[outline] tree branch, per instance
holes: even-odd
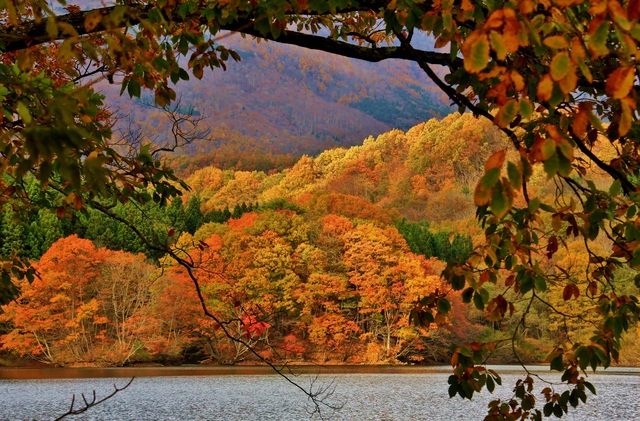
[[[5,25],[0,26],[0,51],[13,52],[49,42],[62,40],[120,28],[125,26],[133,26],[149,18],[150,12],[155,9],[164,13],[164,9],[157,6],[155,2],[143,4],[135,4],[130,2],[126,5],[109,6],[69,13],[55,16],[56,22],[64,24],[74,30],[75,34],[60,30],[53,38],[47,30],[47,17],[36,20],[31,20],[22,22],[15,26]],[[346,6],[335,10],[318,11],[310,10],[290,10],[284,14],[288,16],[310,16],[330,14],[344,14],[356,12],[377,11],[385,8],[390,0],[365,0],[353,5]],[[125,19],[118,22],[112,22],[108,19],[103,19],[94,27],[87,28],[84,23],[88,14],[99,13],[104,17],[111,15],[116,9],[120,9],[126,7]],[[210,22],[203,16],[190,16],[183,18],[176,14],[172,14],[170,21],[178,23],[200,19],[201,24],[209,26]],[[258,17],[252,12],[239,16],[237,21],[249,21]],[[169,5],[166,10],[171,12]],[[228,29],[221,26],[219,29]]]
[[[346,57],[372,62],[379,62],[388,59],[399,59],[453,67],[462,66],[462,60],[458,58],[451,58],[451,54],[426,51],[403,47],[382,47],[378,48],[366,47],[315,35],[286,30],[277,37],[267,34],[263,34],[256,30],[253,25],[226,26],[226,29],[285,44],[294,45],[309,49],[322,51]]]
[[[624,174],[612,166],[604,162],[589,149],[581,139],[569,130],[572,139],[575,143],[580,151],[586,155],[593,163],[608,174],[615,180],[620,181],[624,193],[628,195],[636,190],[634,186]]]
[[[448,54],[394,46],[377,48],[365,47],[321,36],[286,30],[276,37],[269,33],[264,33],[256,29],[254,20],[245,18],[229,24],[222,24],[219,29],[242,33],[256,37],[348,57],[373,62],[377,62],[389,59],[400,59],[449,66],[462,66],[462,60],[458,58],[453,58]],[[53,39],[46,30],[46,22],[28,21],[15,28],[6,29],[0,33],[0,44],[2,50],[9,52],[20,50],[49,42],[71,38],[76,35],[60,33]],[[90,13],[98,12],[106,17],[114,11],[116,6],[102,8],[57,16],[55,21],[72,26],[79,37],[91,34],[117,29],[121,26],[128,25],[135,25],[147,18],[151,9],[150,4],[129,9],[133,12],[128,15],[128,20],[122,22],[118,25],[109,25],[109,19],[105,19],[88,31],[84,24],[86,16]],[[383,1],[366,1],[363,6],[357,9],[352,7],[337,11],[340,13],[348,13],[356,11],[371,10],[385,6],[387,2]],[[202,24],[208,26],[208,22],[201,17]],[[173,22],[181,21],[174,15]]]
[[[83,400],[83,405],[76,408],[75,404],[76,402],[76,395],[74,394],[72,398],[69,410],[55,419],[55,421],[61,420],[69,416],[73,416],[81,414],[94,407],[110,399],[120,392],[128,388],[136,377],[132,377],[124,386],[118,387],[114,382],[113,387],[113,391],[108,395],[98,400],[96,395],[96,391],[94,389],[92,393],[92,398],[89,400],[84,394],[80,394]]]

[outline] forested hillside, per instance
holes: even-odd
[[[211,167],[196,171],[187,180],[192,189],[168,207],[117,205],[114,212],[139,226],[144,237],[172,244],[182,257],[192,260],[207,303],[230,331],[271,359],[341,363],[446,362],[450,339],[477,340],[497,339],[493,360],[506,362],[510,343],[501,342],[489,309],[474,297],[476,309],[462,307],[467,291],[453,296],[439,276],[447,264],[468,259],[480,233],[474,222],[473,190],[488,157],[507,145],[494,126],[468,115],[453,114],[440,121],[432,119],[405,132],[394,130],[365,140],[363,145],[326,151],[315,157],[303,156],[292,168],[276,173],[223,170]],[[24,282],[20,298],[2,308],[0,345],[7,356],[30,358],[49,363],[118,365],[148,361],[232,364],[255,360],[246,346],[230,341],[212,321],[203,316],[192,284],[183,268],[148,246],[128,228],[94,210],[74,216],[38,211],[27,221],[18,221],[7,208],[3,214],[0,250],[4,258],[14,251],[33,259],[40,276],[31,284]],[[528,333],[517,343],[522,357],[535,362],[546,358],[553,336],[588,336],[588,330],[569,327],[542,307],[533,309],[528,322]],[[439,316],[422,328],[411,322],[418,298],[448,293],[454,307],[447,318]],[[587,259],[576,241],[567,241],[552,259],[573,271],[578,281]],[[552,303],[565,312],[580,312],[581,300]],[[532,187],[541,186],[544,174],[533,174]],[[624,361],[638,362],[638,355],[627,354]],[[35,196],[37,200],[55,201],[61,198]],[[621,273],[631,286],[633,273]]]
[[[314,154],[331,147],[356,145],[366,136],[379,134],[394,128],[406,130],[417,123],[433,117],[441,117],[450,112],[448,100],[434,89],[415,64],[402,61],[374,64],[275,43],[260,43],[233,35],[224,39],[240,54],[241,61],[228,63],[228,71],[206,72],[204,80],[187,80],[178,86],[179,110],[203,119],[200,127],[210,129],[209,140],[199,142],[182,151],[191,156],[197,155],[200,167],[206,163],[233,168],[260,168],[268,165],[278,167],[283,155],[298,157],[303,154]],[[161,110],[154,107],[153,97],[149,94],[135,101],[120,95],[119,86],[102,83],[99,88],[107,95],[107,104],[119,119],[118,128],[128,131],[131,122],[149,137],[160,138],[170,136],[168,124]],[[255,159],[256,155],[262,156],[262,161]]]

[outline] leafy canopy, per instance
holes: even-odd
[[[536,409],[531,375],[517,384],[512,402],[493,401],[489,409],[491,419],[516,419],[566,413],[569,405],[576,406],[593,387],[584,379],[584,369],[611,365],[619,356],[622,334],[638,320],[638,297],[622,293],[615,282],[618,268],[640,266],[638,118],[637,52],[640,39],[640,2],[636,0],[525,0],[517,1],[422,0],[304,0],[116,1],[113,5],[91,10],[66,5],[66,12],[57,14],[45,1],[0,1],[0,50],[4,51],[0,68],[0,160],[4,175],[0,183],[0,205],[15,195],[30,201],[22,186],[25,175],[33,174],[44,188],[58,189],[62,199],[52,205],[64,210],[121,201],[162,201],[178,193],[173,175],[145,148],[128,157],[110,144],[109,119],[86,77],[99,77],[121,84],[123,93],[139,97],[143,88],[154,90],[156,104],[166,105],[176,97],[171,84],[193,76],[201,78],[205,68],[223,67],[238,55],[223,46],[226,30],[371,61],[394,58],[414,61],[457,106],[494,121],[512,142],[515,153],[498,152],[489,159],[474,194],[478,218],[485,230],[485,239],[465,263],[451,262],[443,274],[453,288],[496,321],[512,315],[515,300],[528,302],[512,335],[514,339],[524,330],[529,307],[537,302],[557,310],[541,296],[552,285],[567,302],[586,295],[598,320],[588,342],[559,342],[549,359],[571,389],[561,393],[545,387],[543,411]],[[485,386],[492,391],[497,376],[481,366],[495,344],[476,343],[454,349],[450,394],[469,398]],[[569,238],[581,238],[590,257],[584,278],[577,279],[553,261],[553,257]],[[450,306],[426,296],[416,307],[416,315],[446,312]],[[529,181],[538,170],[557,188],[549,194],[529,190]],[[436,52],[418,48],[420,31],[435,39]],[[9,270],[20,271],[19,261],[3,268],[6,288]],[[489,283],[505,286],[493,296],[482,285]],[[598,253],[590,246],[596,240],[607,243]],[[594,174],[604,175],[606,182],[594,182]]]

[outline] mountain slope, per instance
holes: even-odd
[[[239,153],[269,153],[314,154],[331,147],[355,145],[367,135],[376,135],[394,128],[407,129],[418,122],[434,117],[441,117],[450,112],[447,100],[428,83],[422,72],[410,63],[397,60],[380,63],[369,63],[296,47],[272,43],[260,43],[234,35],[225,39],[225,44],[239,52],[242,58],[240,63],[230,63],[227,71],[207,71],[203,80],[181,81],[176,88],[183,109],[191,108],[204,119],[203,124],[210,128],[213,142],[201,143],[186,150],[189,155],[202,154],[218,148],[230,148]],[[100,89],[107,95],[108,105],[122,117],[121,128],[132,121],[139,125],[148,136],[161,135],[166,125],[160,112],[150,106],[150,97],[132,101],[126,94],[119,96],[119,86],[103,84]]]
[[[482,174],[484,162],[492,152],[506,146],[498,129],[490,121],[476,119],[469,114],[452,114],[441,120],[433,119],[417,125],[406,132],[394,130],[381,134],[377,138],[369,137],[359,146],[327,150],[316,157],[304,156],[289,169],[271,174],[258,171],[232,171],[209,167],[195,172],[187,181],[202,200],[204,211],[234,207],[240,204],[264,203],[283,198],[319,212],[340,213],[346,216],[380,220],[386,222],[402,217],[412,220],[424,219],[436,223],[462,221],[473,215],[473,201],[471,196],[476,180]]]

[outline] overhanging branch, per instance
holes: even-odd
[[[209,26],[210,22],[202,15],[195,15],[182,18],[177,14],[173,13],[169,7],[165,9],[158,7],[155,3],[139,4],[129,3],[125,5],[109,6],[73,12],[55,16],[55,21],[59,24],[63,24],[68,28],[72,28],[75,33],[69,33],[68,29],[59,31],[53,36],[47,29],[47,21],[46,17],[36,20],[25,21],[12,26],[5,23],[0,26],[0,52],[13,52],[50,42],[76,37],[80,37],[109,30],[118,29],[125,26],[133,26],[149,18],[151,10],[157,9],[167,20],[175,23],[199,21],[201,24]],[[330,14],[344,14],[358,12],[377,12],[387,7],[389,0],[364,0],[335,10],[318,11],[312,10],[291,10],[284,15],[291,16],[312,16]],[[104,17],[112,16],[116,9],[126,7],[126,12],[122,15],[127,19],[121,19],[117,22],[110,22],[109,18],[104,19],[92,27],[85,26],[86,18],[91,14],[99,13]],[[238,16],[236,22],[241,21],[245,22],[259,18],[252,11]],[[226,29],[223,22],[220,29]],[[167,17],[166,12],[172,15]]]
[[[256,30],[251,25],[247,24],[224,28],[226,29],[285,44],[294,45],[309,49],[322,51],[346,57],[373,62],[377,62],[389,59],[399,59],[448,66],[462,66],[462,60],[458,58],[452,58],[450,54],[420,50],[402,47],[365,47],[321,36],[285,30],[277,38],[269,34],[265,35]]]
[[[373,62],[377,62],[389,59],[400,59],[449,66],[462,66],[462,61],[458,58],[453,58],[448,54],[393,46],[376,48],[357,45],[321,36],[288,30],[282,31],[278,37],[257,30],[253,19],[240,19],[232,23],[220,25],[219,29],[242,33],[260,38],[343,56]],[[108,18],[103,19],[100,23],[93,28],[89,29],[85,26],[85,20],[88,14],[98,12],[106,17],[113,13],[117,6],[112,6],[57,16],[56,21],[67,25],[73,28],[77,34],[60,33],[53,38],[48,34],[45,20],[38,22],[30,21],[0,32],[0,50],[7,52],[12,52],[47,43],[75,37],[80,37],[110,30],[119,29],[118,25],[110,24]],[[129,8],[128,20],[120,22],[120,26],[127,25],[135,25],[148,18],[152,6],[146,5]],[[350,13],[356,11],[369,11],[379,9],[386,6],[387,1],[363,1],[358,8],[351,7],[340,10],[336,13]],[[201,16],[202,25],[210,25]],[[179,22],[178,18],[174,16],[172,21]],[[303,13],[311,16],[312,11]]]

